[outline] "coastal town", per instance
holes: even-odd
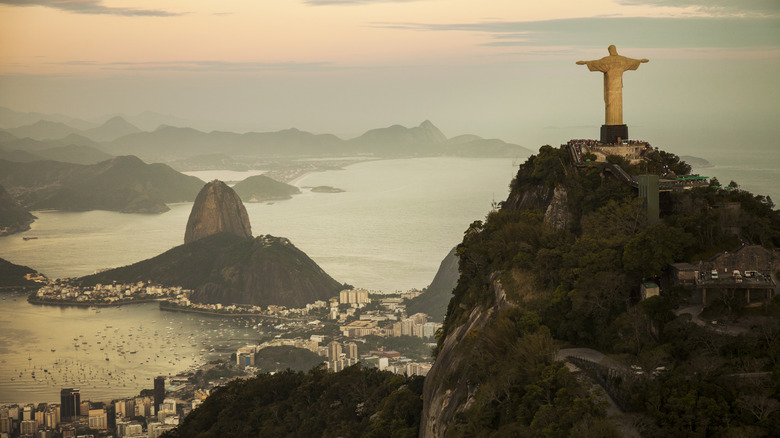
[[[215,352],[213,347],[204,345],[199,356],[192,357],[192,362],[177,362],[179,354],[172,348],[164,354],[176,355],[171,364],[192,364],[178,374],[155,377],[137,396],[107,399],[91,397],[87,381],[62,380],[60,403],[48,402],[0,405],[0,437],[156,437],[173,428],[216,388],[236,379],[250,378],[260,373],[281,371],[289,367],[281,358],[296,351],[331,371],[336,372],[356,364],[406,375],[426,375],[432,364],[430,352],[441,324],[422,313],[407,315],[405,302],[422,292],[415,290],[393,295],[375,294],[363,289],[346,289],[327,301],[319,300],[298,309],[274,305],[265,307],[241,305],[202,304],[190,302],[191,290],[146,283],[96,285],[84,288],[66,279],[51,280],[35,275],[30,277],[43,285],[27,297],[30,303],[45,305],[89,307],[94,313],[107,306],[159,302],[160,310],[208,314],[218,318],[251,321],[251,327],[257,334],[256,339],[248,338],[244,344],[230,351],[225,349]],[[101,352],[107,347],[126,358],[135,354],[127,344],[110,345],[103,335],[103,345],[98,342]],[[87,354],[90,344],[80,338],[74,341],[74,348]],[[172,330],[167,336],[177,342]],[[157,357],[146,362],[168,359]],[[19,378],[30,378],[22,373]]]

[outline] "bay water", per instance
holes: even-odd
[[[374,291],[391,292],[425,287],[431,282],[442,259],[461,239],[470,222],[485,218],[495,201],[505,200],[519,160],[505,159],[422,158],[363,162],[340,170],[308,174],[296,182],[303,192],[289,200],[246,204],[254,235],[268,234],[286,237],[338,281]],[[201,315],[160,311],[156,303],[151,303],[100,309],[36,306],[26,303],[26,295],[4,293],[0,302],[0,402],[55,402],[62,387],[81,387],[83,399],[106,399],[136,395],[142,388],[151,388],[154,376],[176,373],[201,364],[259,336],[247,321]],[[182,203],[159,215],[126,214],[102,211],[78,212],[34,212],[38,218],[25,235],[39,237],[25,242],[19,234],[0,238],[0,257],[33,268],[51,278],[74,277],[147,259],[183,243],[184,231],[192,203]],[[190,173],[205,179],[241,180],[235,172]],[[343,189],[342,193],[314,193],[309,188],[325,185]]]

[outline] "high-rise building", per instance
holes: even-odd
[[[347,358],[356,358],[358,357],[358,353],[357,344],[353,342],[350,342],[345,344],[345,345],[347,352]]]
[[[103,430],[107,429],[108,425],[107,414],[105,406],[98,406],[94,409],[90,409],[88,412],[88,424],[91,429]]]
[[[159,412],[160,406],[164,401],[165,395],[165,376],[159,376],[154,379],[154,411],[155,413]]]
[[[331,361],[339,360],[340,356],[342,352],[342,346],[339,342],[333,341],[328,344],[328,359]]]
[[[79,389],[69,388],[61,389],[61,421],[69,421],[79,416],[81,406]]]

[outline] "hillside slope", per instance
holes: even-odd
[[[36,218],[28,211],[20,206],[6,190],[3,186],[0,186],[0,236],[22,232],[30,229],[30,225]]]
[[[21,205],[29,210],[52,209],[71,211],[106,210],[133,213],[157,213],[167,211],[166,203],[193,201],[203,183],[199,179],[181,174],[163,164],[146,164],[134,156],[122,156],[91,165],[81,165],[50,161],[39,161],[27,163],[19,163],[0,160],[0,181]]]
[[[780,333],[780,301],[764,302],[762,308],[741,312],[742,305],[728,294],[705,311],[731,318],[747,318],[738,338],[691,322],[690,314],[675,315],[671,310],[688,305],[686,288],[665,286],[660,296],[641,301],[639,285],[648,279],[670,286],[670,264],[677,262],[691,262],[740,247],[741,242],[780,248],[780,213],[767,198],[740,191],[703,187],[661,194],[662,221],[649,225],[636,191],[603,171],[605,166],[594,162],[579,168],[572,167],[567,149],[545,146],[520,167],[502,208],[470,226],[458,248],[460,274],[438,343],[436,360],[425,382],[421,437],[490,435],[503,436],[621,436],[616,422],[606,416],[583,383],[553,357],[561,344],[595,348],[611,357],[611,365],[591,363],[591,368],[610,389],[610,396],[631,414],[630,420],[642,436],[673,436],[681,433],[702,436],[770,436],[780,425],[780,411],[773,409],[760,415],[749,414],[755,405],[780,407],[779,344],[761,333]],[[632,174],[670,169],[681,175],[688,169],[675,155],[655,151],[640,165],[621,164]],[[761,378],[753,384],[736,381],[733,376],[748,372]],[[717,209],[728,204],[735,210]]]
[[[270,236],[259,236],[255,238],[244,238],[228,233],[218,233],[178,246],[155,257],[127,266],[80,278],[81,283],[87,285],[113,282],[128,283],[147,281],[167,286],[180,286],[194,291],[190,298],[193,302],[225,305],[240,304],[261,306],[276,305],[291,307],[301,307],[318,300],[325,300],[337,296],[342,286],[321,269],[318,265],[286,239]]]

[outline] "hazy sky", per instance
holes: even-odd
[[[682,143],[708,138],[780,135],[780,0],[285,0],[0,0],[0,105],[20,111],[54,112],[94,119],[112,113],[136,114],[147,109],[188,119],[224,122],[226,127],[244,130],[276,130],[294,127],[313,132],[330,132],[348,138],[371,128],[400,124],[413,127],[428,118],[449,137],[465,133],[498,138],[532,147],[578,137],[596,137],[603,120],[602,78],[574,62],[607,56],[606,46],[614,43],[622,55],[651,61],[624,75],[624,117],[633,138]]]

